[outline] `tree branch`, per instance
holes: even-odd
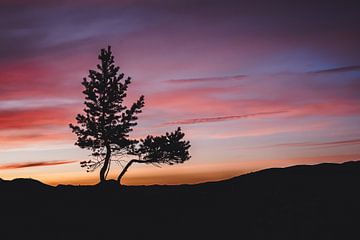
[[[119,183],[120,186],[121,184],[121,179],[128,169],[133,163],[150,163],[152,162],[141,160],[133,159],[129,161],[123,169],[119,175],[117,179],[117,180]]]

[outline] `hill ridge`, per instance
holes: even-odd
[[[329,171],[331,167],[339,170],[343,167],[356,166],[360,168],[360,160],[352,160],[339,163],[335,163],[327,162],[315,164],[303,164],[295,165],[284,167],[276,167],[263,169],[243,174],[226,179],[221,180],[217,181],[210,181],[198,183],[190,184],[186,184],[168,185],[164,184],[142,185],[122,185],[122,187],[129,188],[167,188],[192,187],[196,187],[210,185],[217,185],[230,182],[237,181],[241,180],[248,177],[259,176],[265,174],[269,175],[276,176],[276,174],[282,174],[291,171],[295,171],[299,170],[306,171],[314,171],[324,170]],[[55,186],[52,186],[42,182],[39,180],[31,178],[17,178],[9,180],[5,180],[0,177],[0,187],[5,184],[10,185],[20,185],[33,186],[57,189],[66,188],[92,188],[99,187],[99,183],[91,185],[81,185],[63,184],[59,184]],[[106,182],[111,182],[112,185],[114,185],[114,180],[109,180]]]

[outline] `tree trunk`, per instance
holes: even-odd
[[[145,161],[139,160],[138,160],[132,159],[134,160],[130,160],[123,169],[119,175],[117,179],[117,180],[119,184],[120,186],[121,184],[121,179],[128,169],[133,163],[145,163]]]
[[[109,163],[111,155],[111,150],[110,145],[106,145],[106,154],[104,162],[104,164],[101,169],[100,172],[100,182],[102,182],[106,181],[106,175],[105,177],[108,167],[109,167]]]

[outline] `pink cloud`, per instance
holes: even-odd
[[[294,104],[294,110],[288,115],[297,117],[316,116],[347,116],[356,115],[360,114],[360,106],[356,100],[344,99],[328,99],[328,101],[308,103],[304,104]]]
[[[202,123],[217,122],[233,120],[241,119],[246,118],[250,118],[259,116],[270,115],[279,114],[289,112],[287,111],[278,111],[274,112],[263,112],[247,114],[242,115],[222,116],[215,117],[201,118],[197,118],[181,120],[170,122],[165,123],[165,125],[169,125],[188,124],[197,124]]]
[[[227,105],[228,100],[222,100],[220,97],[227,94],[235,93],[240,90],[235,88],[221,87],[205,87],[201,88],[172,89],[162,92],[157,92],[150,94],[146,96],[146,106],[150,111],[150,109],[171,110],[175,109],[179,110],[184,113],[192,113],[196,112],[198,113],[202,113],[219,112],[217,113],[231,112],[233,106],[231,104]]]
[[[0,89],[2,93],[0,97],[0,100],[34,98],[57,97],[61,96],[62,97],[76,96],[81,90],[80,81],[81,83],[81,77],[74,80],[73,84],[71,84],[65,79],[70,76],[70,73],[61,71],[60,67],[56,67],[51,64],[45,62],[48,61],[54,61],[50,59],[31,59],[33,60],[22,61],[5,64],[0,67],[0,76],[1,84]],[[67,66],[72,63],[66,63]]]
[[[268,147],[325,147],[323,148],[331,147],[335,147],[352,145],[356,145],[360,144],[360,139],[348,139],[346,140],[331,141],[323,142],[302,142],[284,143],[267,146]]]
[[[191,86],[188,83],[184,89],[183,84],[175,84],[182,87],[169,88],[165,91],[155,92],[146,95],[148,109],[160,110],[165,113],[168,112],[169,122],[179,122],[181,118],[188,116],[197,116],[190,119],[201,119],[205,115],[226,115],[233,116],[239,115],[238,112],[274,112],[285,109],[289,113],[281,115],[284,117],[295,117],[299,118],[320,116],[351,116],[360,114],[360,106],[354,93],[358,87],[355,83],[343,84],[337,87],[331,86],[315,86],[311,85],[315,81],[311,77],[303,80],[303,85],[298,85],[299,77],[307,77],[302,74],[293,79],[278,81],[275,77],[264,76],[265,80],[251,77],[237,85],[230,85],[222,84],[222,86],[203,87],[196,85]],[[188,80],[192,83],[192,78]],[[182,81],[186,82],[186,78]]]
[[[274,124],[256,122],[256,123],[244,126],[244,129],[233,129],[230,131],[225,131],[217,133],[215,132],[210,133],[209,137],[219,139],[223,139],[241,137],[260,137],[272,135],[282,133],[291,133],[315,132],[320,130],[327,129],[331,125],[327,123],[320,123],[300,124],[302,125],[296,124],[292,124],[289,122],[274,125]]]
[[[218,83],[220,84],[226,82],[230,82],[234,81],[236,82],[244,79],[248,76],[244,75],[237,75],[233,76],[229,76],[217,77],[199,78],[196,78],[182,79],[166,80],[165,82],[173,84],[182,84],[201,83]]]
[[[53,108],[44,108],[25,110],[9,110],[0,112],[0,130],[17,129],[27,129],[36,127],[55,126],[66,126],[72,121],[76,114],[72,115],[74,110],[59,107]]]

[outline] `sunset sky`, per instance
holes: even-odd
[[[138,138],[172,131],[181,126],[192,146],[190,150],[192,158],[183,164],[158,168],[151,166],[132,166],[123,179],[125,184],[168,184],[191,183],[223,179],[264,168],[327,162],[341,162],[360,159],[360,7],[358,1],[290,1],[194,0],[190,1],[146,0],[97,1],[1,0],[0,5],[0,178],[7,179],[31,177],[49,184],[95,184],[98,180],[98,171],[88,174],[78,163],[87,159],[90,152],[74,146],[76,138],[68,126],[83,108],[82,79],[96,66],[100,49],[111,45],[121,71],[133,79],[128,95],[129,104],[144,93],[146,105],[132,136]],[[120,167],[114,166],[111,176],[119,172]]]

